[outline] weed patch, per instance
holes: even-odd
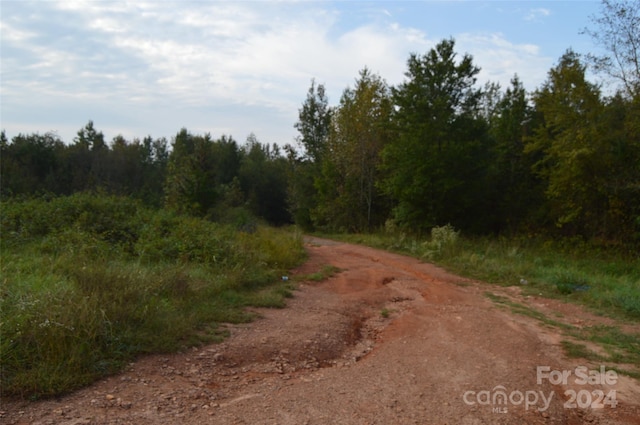
[[[331,265],[324,265],[320,271],[304,276],[299,277],[300,280],[304,280],[316,282],[320,282],[326,280],[336,274],[343,270],[339,268]]]

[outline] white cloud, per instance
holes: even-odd
[[[425,53],[439,40],[431,38],[421,29],[396,21],[386,9],[376,10],[378,18],[353,24],[327,3],[263,2],[180,2],[61,1],[28,3],[22,11],[17,1],[12,6],[22,17],[8,21],[4,12],[1,24],[3,49],[2,88],[4,112],[13,105],[44,104],[67,110],[80,128],[89,117],[100,127],[97,114],[113,120],[127,118],[124,123],[104,122],[103,127],[141,129],[137,136],[169,128],[167,135],[173,134],[182,126],[217,129],[241,137],[254,130],[260,139],[260,130],[271,133],[267,141],[291,141],[297,111],[306,94],[311,78],[326,85],[332,103],[337,103],[343,89],[354,82],[359,70],[366,66],[393,84],[401,83],[409,53]],[[538,84],[539,76],[545,74],[549,62],[534,44],[515,44],[499,33],[468,33],[455,35],[458,51],[473,53],[476,64],[483,68],[481,77],[506,84],[516,71],[525,83]],[[535,12],[543,17],[545,8]]]
[[[530,21],[539,21],[541,18],[546,17],[551,15],[551,11],[549,9],[543,8],[532,8],[534,9],[530,9],[525,17],[525,20]]]
[[[540,47],[536,45],[527,43],[518,44],[510,42],[500,33],[475,34],[465,33],[459,35],[456,40],[459,51],[469,52],[473,57],[475,64],[482,68],[478,78],[479,82],[483,83],[488,81],[499,82],[503,88],[508,87],[512,78],[516,73],[526,87],[531,90],[540,85],[546,76],[551,59],[540,54]]]
[[[2,39],[6,42],[12,42],[17,43],[24,42],[35,37],[36,33],[33,31],[25,30],[17,28],[15,26],[3,21],[4,22],[0,22],[0,32],[2,35]]]

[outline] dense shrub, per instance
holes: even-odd
[[[173,351],[188,346],[215,340],[221,336],[216,328],[219,321],[247,321],[251,316],[242,309],[248,305],[281,306],[288,290],[274,278],[298,263],[303,257],[301,237],[282,230],[259,227],[253,233],[242,233],[231,227],[162,210],[153,211],[128,198],[77,194],[70,197],[3,202],[0,221],[2,231],[0,293],[0,377],[4,394],[31,397],[58,395],[118,370],[135,356],[145,353]]]

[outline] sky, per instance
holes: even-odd
[[[285,0],[237,1],[125,1],[113,0],[51,1],[0,0],[0,125],[9,139],[18,134],[55,132],[65,143],[72,143],[77,131],[91,119],[108,141],[121,134],[128,140],[147,137],[171,139],[182,127],[194,134],[210,133],[214,139],[227,134],[242,144],[252,132],[261,143],[294,144],[298,134],[293,125],[313,79],[326,87],[330,105],[337,105],[343,91],[354,83],[364,66],[385,79],[390,86],[402,83],[409,54],[425,54],[443,39],[454,38],[457,55],[470,54],[481,69],[477,83],[498,82],[505,89],[516,73],[528,91],[540,87],[559,58],[570,48],[579,53],[596,52],[591,38],[580,33],[600,11],[600,1],[459,1],[289,1]]]

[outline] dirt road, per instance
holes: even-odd
[[[358,246],[317,239],[308,240],[309,261],[292,275],[307,275],[330,264],[342,270],[325,282],[303,282],[285,309],[260,310],[261,318],[247,325],[229,326],[232,336],[223,343],[168,356],[151,356],[132,364],[128,370],[61,399],[32,403],[3,403],[0,423],[13,424],[320,424],[640,424],[640,385],[635,381],[583,360],[567,359],[563,353],[557,328],[546,327],[539,320],[507,311],[485,296],[488,291],[533,307],[559,320],[587,325],[603,320],[578,308],[554,301],[520,296],[518,288],[502,288],[461,278],[410,258]]]

